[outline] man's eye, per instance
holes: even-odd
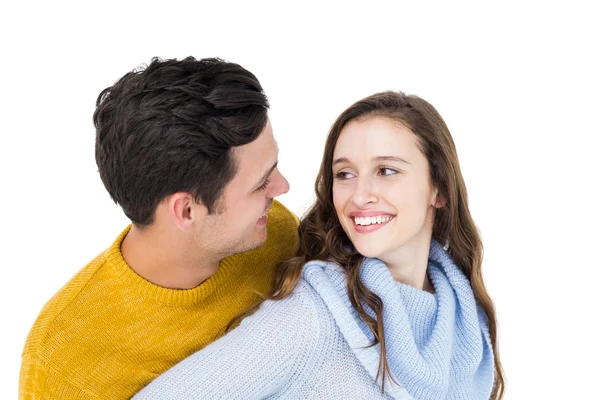
[[[270,177],[257,189],[260,190],[266,190],[268,186],[270,183]]]

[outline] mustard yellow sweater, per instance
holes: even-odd
[[[269,292],[274,267],[293,253],[297,240],[298,219],[280,203],[274,202],[268,221],[268,240],[261,248],[224,259],[214,275],[196,288],[185,290],[166,289],[149,283],[131,270],[122,257],[120,246],[129,228],[118,237],[110,248],[93,260],[72,279],[45,305],[28,336],[22,358],[19,393],[19,399],[128,399],[164,371],[194,352],[215,340],[224,333],[224,328],[233,317],[261,298],[255,292]]]

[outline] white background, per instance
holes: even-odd
[[[146,1],[126,2],[21,2],[0,7],[0,167],[1,257],[1,398],[16,398],[21,350],[28,332],[43,304],[76,272],[111,243],[128,222],[104,191],[95,166],[92,115],[97,94],[124,74],[155,56],[170,58],[217,56],[240,64],[258,75],[272,104],[271,118],[280,149],[280,168],[291,184],[291,191],[279,199],[299,215],[309,206],[326,132],[337,115],[352,102],[380,90],[401,90],[423,96],[439,110],[453,133],[470,196],[471,209],[485,244],[484,275],[499,314],[501,357],[507,376],[507,399],[586,398],[597,396],[598,366],[597,290],[600,264],[597,247],[599,237],[597,144],[599,107],[599,13],[586,3],[521,2],[484,5],[480,3],[366,2],[245,2],[240,4],[215,0],[211,2]]]

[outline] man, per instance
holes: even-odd
[[[218,338],[231,319],[262,298],[258,294],[268,292],[274,267],[293,253],[296,244],[298,219],[273,198],[289,190],[289,184],[277,169],[278,150],[267,114],[268,102],[256,77],[239,65],[216,59],[196,60],[190,57],[183,60],[153,60],[147,68],[129,73],[99,95],[94,116],[96,131],[96,159],[102,181],[113,200],[120,205],[133,224],[122,232],[111,246],[87,265],[45,305],[29,334],[23,354],[20,381],[20,399],[128,399],[166,369]]]

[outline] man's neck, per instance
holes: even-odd
[[[188,241],[182,240],[169,233],[159,233],[151,229],[140,230],[133,225],[121,245],[121,251],[125,260],[132,270],[145,279],[152,283],[165,288],[174,289],[190,289],[199,285],[213,275],[217,270],[220,260],[209,256],[199,257],[198,248],[191,252],[192,244]]]

